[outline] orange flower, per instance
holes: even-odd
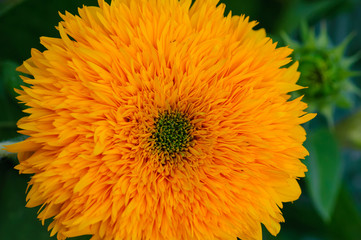
[[[276,44],[266,37],[263,29],[256,31],[252,29],[256,24],[243,16],[224,16],[225,6],[214,0],[198,0],[191,7],[191,0],[114,0],[111,5],[99,0],[99,7],[83,7],[77,16],[66,13],[58,26],[60,38],[41,37],[41,43],[48,49],[43,52],[32,50],[32,56],[18,70],[29,75],[22,80],[32,86],[18,90],[20,101],[26,104],[28,115],[17,122],[22,134],[29,136],[25,141],[9,146],[8,151],[17,152],[20,163],[16,168],[23,174],[32,174],[27,197],[27,207],[42,206],[38,218],[43,221],[52,217],[51,235],[57,234],[58,239],[88,234],[93,235],[93,239],[181,239],[261,239],[261,222],[275,236],[280,229],[282,203],[296,200],[301,192],[296,179],[305,175],[306,167],[299,161],[307,155],[307,150],[302,146],[306,133],[300,125],[315,116],[302,111],[308,106],[299,98],[291,101],[288,93],[300,88],[296,83],[299,77],[296,62],[289,68],[282,67],[290,61],[288,48],[276,48]]]

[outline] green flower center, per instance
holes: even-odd
[[[192,132],[193,126],[190,121],[186,115],[178,111],[166,111],[159,114],[158,118],[155,119],[154,129],[151,138],[154,143],[154,149],[158,151],[166,153],[172,155],[179,153],[187,149],[193,140]]]

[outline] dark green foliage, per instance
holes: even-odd
[[[324,221],[329,222],[333,212],[342,178],[342,168],[341,164],[342,162],[338,144],[333,133],[328,128],[322,128],[314,131],[309,134],[306,144],[306,147],[310,153],[310,156],[305,160],[309,170],[306,176],[306,181],[308,190],[317,210]]]

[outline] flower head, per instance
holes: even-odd
[[[299,61],[299,69],[302,74],[299,81],[299,85],[307,87],[298,91],[295,95],[304,95],[304,101],[308,103],[310,111],[317,111],[323,114],[331,125],[333,125],[333,110],[335,106],[347,108],[351,107],[352,103],[350,96],[355,93],[361,96],[361,91],[352,83],[350,78],[356,75],[360,75],[360,72],[351,71],[351,66],[359,59],[359,55],[355,55],[351,57],[345,57],[345,51],[348,44],[352,38],[350,34],[339,46],[334,46],[328,36],[326,25],[321,25],[321,29],[320,33],[317,37],[314,29],[309,29],[305,23],[301,24],[301,41],[297,42],[284,35],[285,42],[291,46],[294,50],[293,55],[295,59]]]
[[[60,38],[41,38],[41,43],[48,49],[43,52],[32,50],[32,57],[18,69],[28,75],[22,79],[31,86],[18,90],[19,100],[26,104],[28,115],[17,122],[21,132],[29,137],[23,142],[9,146],[8,150],[18,153],[20,164],[16,167],[21,173],[32,174],[27,200],[27,207],[42,206],[38,217],[42,220],[53,218],[49,227],[59,239],[88,234],[93,235],[95,239],[223,239],[261,239],[261,222],[274,236],[280,229],[282,203],[296,200],[301,193],[296,179],[305,175],[306,167],[299,161],[308,154],[302,144],[305,139],[305,131],[300,125],[314,116],[303,111],[307,106],[300,98],[290,101],[288,93],[301,88],[295,84],[298,80],[297,63],[288,68],[282,67],[290,62],[290,48],[278,48],[265,34],[264,30],[252,30],[256,24],[243,16],[224,16],[224,5],[212,0],[200,0],[191,5],[192,0],[114,0],[109,6],[104,0],[99,0],[99,7],[82,7],[77,17],[66,12],[58,26]]]

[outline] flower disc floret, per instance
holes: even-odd
[[[179,153],[186,150],[189,145],[193,140],[192,131],[192,125],[186,115],[181,113],[178,111],[165,111],[164,113],[160,113],[159,117],[155,120],[154,129],[151,137],[151,141],[154,141],[154,148],[158,151],[167,153],[171,156]]]

